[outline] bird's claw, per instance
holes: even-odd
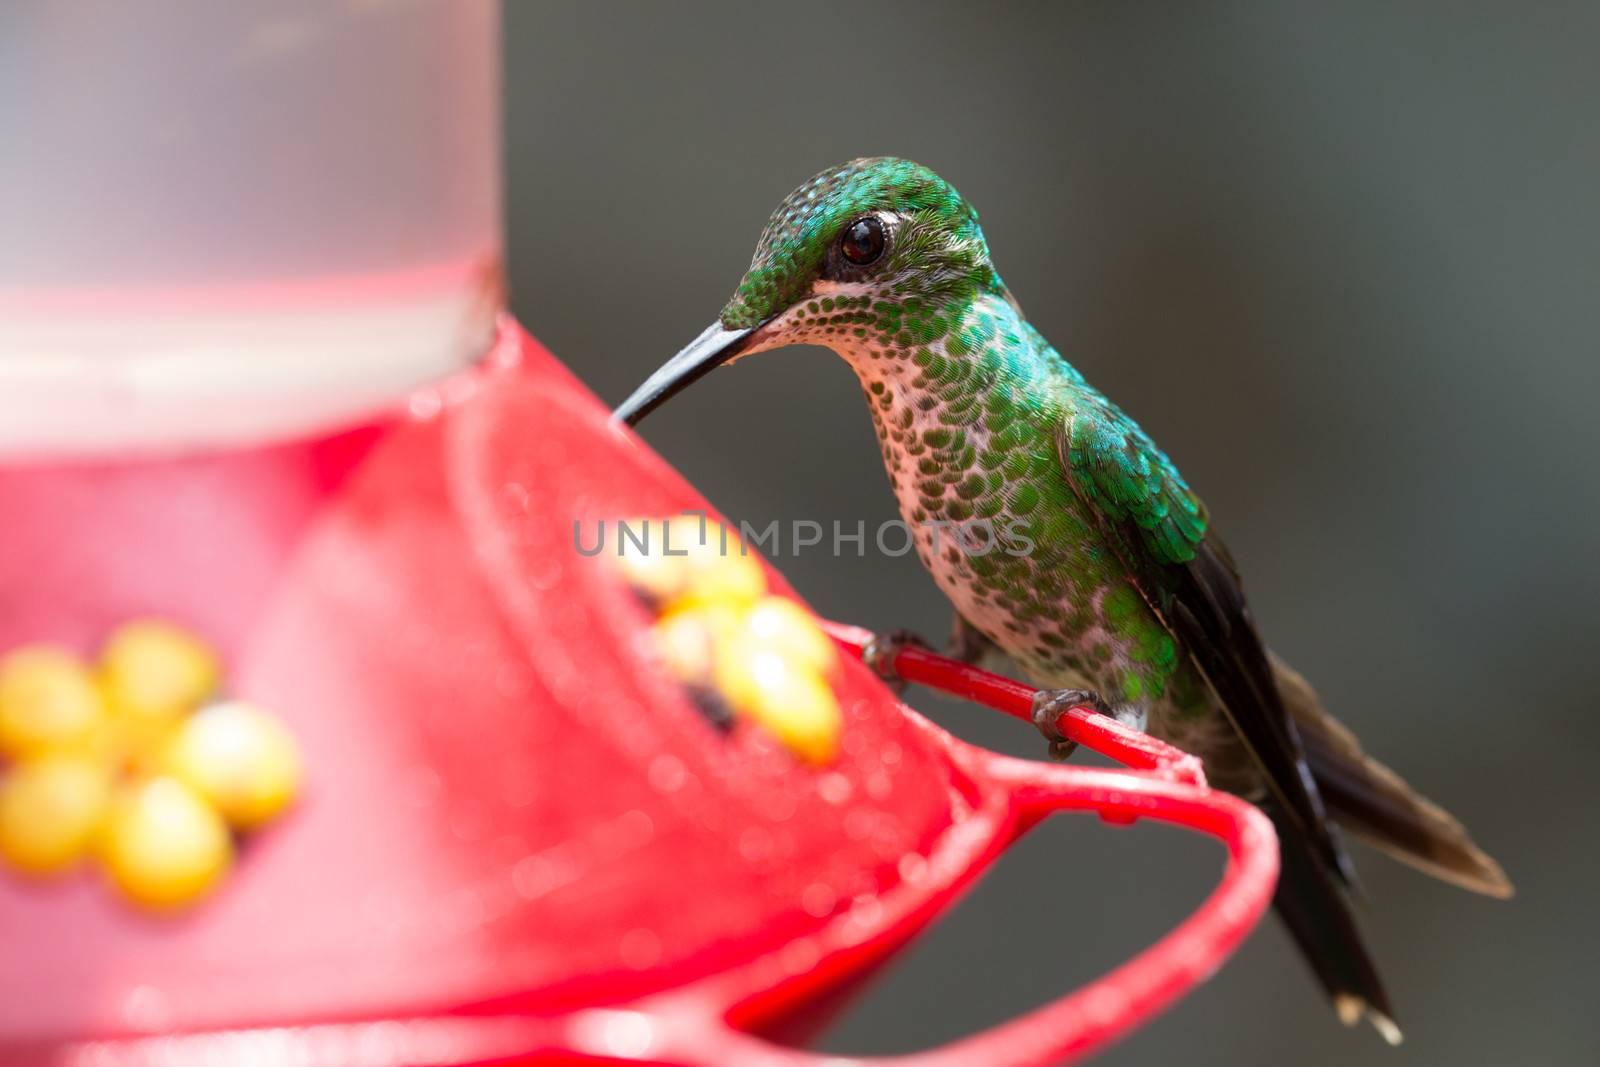
[[[1032,699],[1031,719],[1049,744],[1049,755],[1054,760],[1065,761],[1078,749],[1078,742],[1067,739],[1058,726],[1061,716],[1072,707],[1082,706],[1111,717],[1116,717],[1110,706],[1097,692],[1080,689],[1044,689],[1036,691]]]
[[[898,697],[907,686],[906,680],[898,674],[893,665],[895,658],[902,649],[908,647],[931,649],[930,645],[915,633],[904,630],[895,630],[874,634],[862,652],[862,660]]]

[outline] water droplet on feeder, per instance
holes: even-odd
[[[650,763],[647,773],[648,781],[653,788],[664,793],[675,793],[683,787],[688,776],[685,767],[678,758],[670,754],[663,753],[657,755]]]
[[[645,1058],[655,1044],[654,1024],[649,1017],[639,1012],[601,1009],[582,1013],[574,1023],[574,1036],[579,1044],[595,1054],[627,1059]]]
[[[853,787],[849,779],[844,774],[837,772],[831,772],[823,776],[818,782],[818,792],[822,799],[831,805],[842,805],[849,800],[853,791]]]
[[[738,844],[740,854],[746,863],[756,864],[770,858],[773,848],[772,834],[761,827],[751,827],[741,833]]]
[[[654,833],[654,821],[648,812],[641,809],[631,809],[617,819],[619,842],[622,848],[631,849],[642,846],[652,838]]]
[[[865,839],[872,833],[877,817],[876,813],[867,810],[857,809],[849,813],[845,818],[843,827],[846,837],[854,841],[860,841]]]
[[[926,876],[928,872],[928,864],[926,859],[917,853],[909,853],[902,857],[898,864],[898,873],[903,881],[910,884],[920,883]]]
[[[155,1031],[163,1029],[167,1026],[170,1014],[167,996],[160,990],[150,985],[138,985],[128,993],[122,1005],[122,1016],[125,1023],[131,1028],[138,1031]]]
[[[875,926],[880,920],[882,913],[882,903],[876,895],[856,897],[852,904],[850,918],[853,923],[868,927]]]
[[[411,395],[408,406],[411,414],[414,418],[425,421],[436,417],[442,409],[443,403],[442,399],[436,390],[428,389],[416,392]]]
[[[796,809],[796,801],[793,796],[779,789],[773,789],[765,796],[763,805],[764,811],[768,818],[775,822],[783,822],[793,817]]]
[[[635,928],[625,933],[619,944],[619,954],[624,964],[633,970],[646,970],[656,965],[661,958],[662,948],[659,937],[651,930],[644,928]]]
[[[530,561],[525,577],[527,583],[534,591],[547,591],[554,588],[561,581],[563,569],[559,561],[552,559]]]
[[[815,967],[821,955],[812,938],[800,938],[785,946],[780,952],[780,964],[788,974],[795,975],[808,973]]]
[[[530,496],[527,488],[516,482],[508,482],[502,486],[500,493],[500,501],[503,513],[509,517],[519,517],[528,514]]]
[[[800,899],[803,910],[809,915],[815,918],[825,918],[833,912],[837,904],[837,895],[834,889],[826,883],[818,882],[807,886],[802,892]]]

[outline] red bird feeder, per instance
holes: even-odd
[[[181,914],[153,917],[128,908],[88,876],[37,886],[0,873],[0,1065],[375,1067],[626,1060],[670,1064],[864,1062],[776,1045],[762,1034],[798,1032],[825,1001],[936,919],[1020,834],[1055,811],[1093,811],[1112,824],[1155,818],[1217,837],[1229,854],[1221,885],[1179,927],[1098,981],[1005,1024],[899,1062],[1003,1065],[1072,1061],[1127,1033],[1212,973],[1263,913],[1277,872],[1270,824],[1242,800],[1206,788],[1197,760],[1084,710],[1064,723],[1072,739],[1126,764],[1122,771],[1007,759],[960,742],[900,703],[858,659],[865,633],[831,627],[847,656],[832,686],[843,716],[836,756],[809,764],[759,729],[715,727],[649,650],[649,614],[607,561],[574,551],[574,523],[709,509],[695,490],[628,432],[549,354],[508,321],[484,366],[414,398],[405,412],[353,433],[289,446],[118,466],[78,464],[0,472],[0,650],[43,638],[83,645],[120,618],[156,614],[188,622],[224,651],[232,693],[279,714],[304,749],[305,792],[285,819],[249,840],[217,893]],[[1026,718],[1031,689],[911,648],[896,656],[901,675]],[[769,568],[769,589],[793,595]]]

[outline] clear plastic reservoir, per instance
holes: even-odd
[[[44,456],[111,455],[269,441],[344,424],[470,362],[485,350],[501,300],[497,5],[487,0],[230,3],[166,0],[121,5],[18,0],[0,6],[0,452],[0,462]]]

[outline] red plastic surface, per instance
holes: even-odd
[[[573,524],[706,507],[692,488],[627,432],[543,350],[510,324],[487,366],[410,408],[434,415],[299,449],[106,470],[0,471],[9,527],[0,533],[0,598],[18,610],[0,619],[0,647],[43,637],[87,643],[107,624],[150,611],[195,623],[227,648],[238,692],[285,717],[307,750],[309,789],[295,813],[254,842],[217,897],[175,921],[128,913],[87,877],[47,888],[0,882],[0,1063],[458,1065],[604,1057],[684,1064],[854,1062],[778,1047],[751,1036],[811,1007],[930,922],[1017,836],[1052,811],[1091,810],[1114,822],[1149,816],[1220,838],[1230,853],[1222,884],[1181,927],[1097,983],[982,1034],[912,1060],[1029,1065],[1083,1054],[1121,1035],[1210,973],[1253,925],[1269,899],[1277,860],[1270,824],[1242,801],[1205,789],[1194,760],[1085,711],[1064,724],[1074,739],[1142,769],[1116,772],[1010,759],[965,746],[903,706],[860,663],[849,663],[838,689],[847,720],[837,764],[812,770],[753,727],[722,735],[660,674],[643,643],[645,616],[605,563],[573,551]],[[900,654],[901,672],[1018,714],[1032,690],[913,649]],[[197,504],[162,518],[161,506],[210,485]],[[207,528],[232,531],[222,545],[202,552]],[[229,481],[227,469],[266,472],[257,480]],[[836,627],[847,647],[862,635]]]

